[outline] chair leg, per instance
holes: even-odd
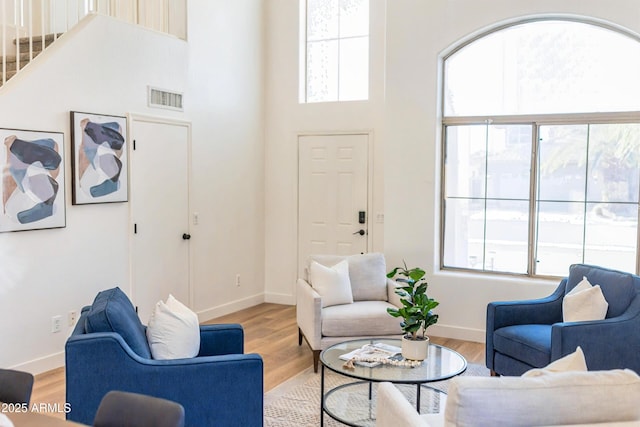
[[[313,357],[314,373],[317,373],[318,371],[319,359],[321,351],[322,350],[312,350],[313,352]]]
[[[313,355],[313,359],[314,373],[318,372],[319,361],[321,350],[313,350],[309,344],[309,347],[312,351]],[[306,341],[306,339],[300,328],[298,328],[298,341],[299,347],[302,343],[304,337]]]

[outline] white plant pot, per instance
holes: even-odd
[[[402,336],[402,344],[401,348],[403,357],[409,360],[417,360],[419,361],[424,360],[428,357],[429,337],[424,336],[424,339],[421,337],[416,340],[408,339],[407,336]]]

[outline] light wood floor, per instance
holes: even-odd
[[[209,321],[204,323],[239,323],[243,325],[245,333],[245,353],[259,353],[264,359],[264,387],[266,392],[312,365],[312,354],[306,342],[298,347],[298,333],[295,306],[264,303],[250,308]],[[64,368],[59,368],[36,376],[32,398],[32,403],[57,403],[59,407],[63,407],[65,399],[65,389]],[[484,344],[430,336],[432,342],[446,346],[459,352],[471,363],[484,364]],[[64,418],[64,414],[58,414],[59,418]]]

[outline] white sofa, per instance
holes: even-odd
[[[401,337],[400,319],[393,317],[386,312],[387,308],[401,307],[399,296],[395,294],[396,282],[386,278],[386,266],[383,254],[377,253],[345,256],[331,255],[313,255],[309,257],[303,278],[297,280],[296,297],[297,322],[299,330],[299,344],[305,339],[313,352],[314,371],[317,372],[320,351],[336,343],[352,339],[371,337]],[[326,267],[334,266],[345,259],[348,261],[348,270],[353,302],[323,307],[322,297],[310,282],[309,266],[313,260]]]
[[[378,388],[376,426],[381,427],[443,427],[524,426],[640,426],[640,377],[632,370],[611,370],[609,371],[563,372],[530,377],[478,377],[462,376],[451,379],[444,414],[419,414],[392,383],[381,383]]]

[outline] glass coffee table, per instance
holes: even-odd
[[[383,364],[373,367],[367,367],[356,364],[352,370],[344,367],[345,361],[339,357],[368,344],[380,343],[397,347],[401,346],[400,339],[370,338],[348,341],[336,344],[322,351],[320,358],[322,364],[321,377],[321,412],[320,425],[323,425],[325,412],[333,419],[350,426],[375,426],[375,391],[372,383],[388,381],[400,386],[411,393],[415,393],[414,397],[418,413],[425,404],[431,405],[427,410],[435,408],[436,412],[443,411],[447,393],[425,384],[448,379],[463,373],[467,367],[467,362],[460,354],[446,347],[434,344],[429,345],[428,358],[416,367],[396,366],[389,364]],[[352,382],[339,381],[325,392],[325,368],[342,376],[357,380]]]

